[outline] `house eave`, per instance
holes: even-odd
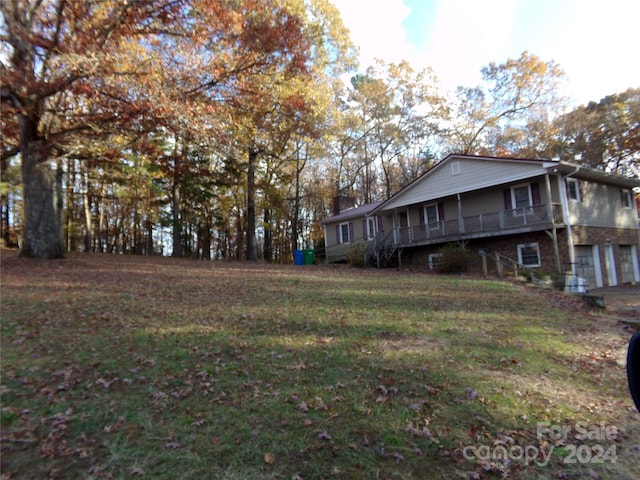
[[[548,168],[550,174],[559,174],[564,176],[568,175],[577,178],[596,181],[631,189],[640,187],[640,178],[636,178],[620,175],[612,172],[608,172],[598,169],[566,161],[562,161]]]

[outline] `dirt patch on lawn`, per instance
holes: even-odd
[[[603,297],[605,302],[605,312],[609,315],[630,322],[637,322],[638,328],[640,328],[640,285],[620,285],[618,286],[601,288],[590,290],[589,294]]]

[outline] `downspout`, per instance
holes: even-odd
[[[569,257],[572,275],[576,275],[575,262],[575,248],[571,225],[569,219],[568,198],[566,190],[566,179],[574,175],[579,172],[581,166],[577,166],[575,170],[564,176],[560,175],[558,177],[560,184],[561,199],[563,211],[563,217],[564,215],[567,230],[569,254]]]

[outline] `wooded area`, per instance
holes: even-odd
[[[640,88],[632,88],[571,110],[558,92],[565,76],[560,65],[528,53],[482,69],[483,85],[459,88],[451,99],[440,93],[435,71],[414,71],[408,63],[371,65],[364,73],[355,73],[356,51],[335,7],[327,0],[84,0],[19,0],[1,3],[0,50],[2,154],[1,214],[2,238],[6,246],[20,245],[22,255],[53,259],[69,251],[195,256],[205,259],[244,259],[290,263],[293,249],[314,247],[323,242],[319,221],[331,214],[333,197],[349,195],[361,203],[388,198],[449,152],[559,158],[626,175],[640,176]]]

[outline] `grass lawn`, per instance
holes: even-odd
[[[141,257],[73,254],[61,261],[24,260],[6,249],[1,257],[1,363],[2,479],[66,478],[241,479],[422,479],[427,478],[640,479],[640,414],[633,408],[626,383],[625,354],[631,331],[586,310],[570,296],[491,279],[321,266],[274,266]]]

